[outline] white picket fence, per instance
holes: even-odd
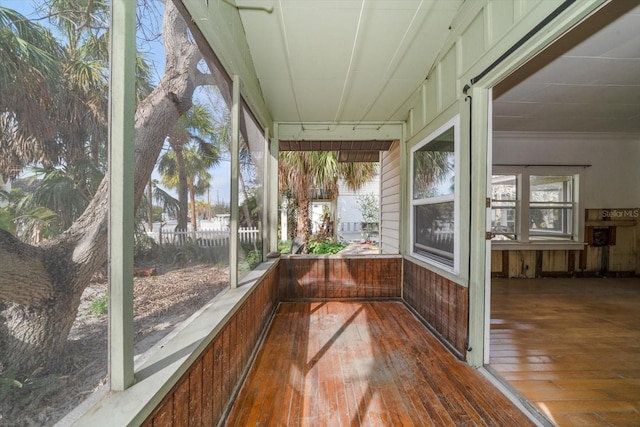
[[[200,247],[216,247],[229,245],[230,236],[229,231],[211,230],[183,231],[166,230],[165,229],[145,233],[159,245],[168,245],[182,246],[187,243],[195,242]],[[245,244],[256,244],[259,238],[259,228],[240,228],[238,232],[239,242]]]

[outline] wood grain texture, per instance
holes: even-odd
[[[468,301],[468,289],[410,261],[404,260],[403,296],[408,305],[432,328],[456,350],[460,356],[465,355],[465,344],[467,331]]]
[[[277,306],[279,273],[277,267],[270,270],[260,282],[238,310],[234,313],[205,350],[142,425],[149,426],[210,426],[218,423],[232,402],[249,367],[252,357],[262,333]]]
[[[280,261],[280,271],[279,296],[281,301],[332,299],[378,299],[401,298],[401,258],[397,256],[355,256],[351,257],[329,256],[309,256],[283,256]]]
[[[595,425],[602,426],[640,426],[640,313],[640,278],[612,279],[583,278],[578,279],[510,280],[493,280],[491,305],[490,365],[501,376],[559,426]]]
[[[318,426],[465,425],[488,426],[529,426],[531,422],[484,378],[464,363],[456,359],[412,314],[401,301],[326,301],[322,302],[281,302],[268,334],[226,421],[227,426]]]

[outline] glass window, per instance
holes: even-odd
[[[571,238],[573,230],[573,176],[537,176],[530,176],[529,226],[529,237],[534,238]]]
[[[492,175],[492,201],[491,224],[491,230],[495,240],[517,240],[516,215],[517,191],[517,175]]]
[[[240,277],[256,267],[262,261],[263,231],[263,182],[264,160],[264,131],[258,124],[249,110],[243,102],[241,111],[240,142],[239,160],[240,164],[239,177],[239,189],[240,193],[239,202],[239,233],[238,256]]]
[[[577,217],[577,183],[579,179],[579,173],[570,175],[540,173],[540,167],[534,172],[529,172],[528,168],[516,167],[506,167],[515,173],[504,173],[492,175],[491,229],[493,241],[507,240],[523,242],[562,240],[579,240],[577,231],[581,228],[574,224],[581,219]],[[504,172],[505,167],[501,167],[499,172]]]
[[[456,118],[445,125],[413,150],[411,167],[412,175],[412,211],[413,241],[412,250],[414,254],[455,270],[456,252],[457,245],[456,220],[456,161],[457,127],[458,119]]]

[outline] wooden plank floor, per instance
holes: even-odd
[[[442,426],[523,426],[532,425],[527,417],[516,408],[483,377],[467,365],[453,357],[401,302],[359,302],[294,302],[281,304],[270,329],[227,420],[227,425],[236,426]]]
[[[588,279],[492,280],[492,300],[490,354],[490,366],[559,426],[640,426],[640,279],[599,279]]]

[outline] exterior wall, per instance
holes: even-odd
[[[270,270],[243,305],[233,314],[207,348],[193,364],[142,425],[146,427],[152,426],[197,425],[209,426],[217,425],[231,405],[240,386],[243,378],[251,363],[252,355],[257,348],[260,338],[276,308],[278,301],[277,291],[280,265]]]
[[[460,220],[456,226],[460,235],[459,257],[461,261],[459,274],[453,274],[411,256],[410,202],[409,197],[403,197],[403,222],[408,224],[402,250],[408,260],[458,285],[469,288],[469,324],[456,326],[469,328],[469,345],[475,350],[465,356],[472,366],[483,365],[486,314],[485,284],[487,273],[485,229],[486,230],[487,163],[489,149],[490,97],[488,89],[525,62],[599,6],[605,0],[587,0],[571,3],[558,0],[479,0],[464,3],[451,24],[451,31],[423,85],[408,102],[411,108],[406,127],[406,164],[410,165],[411,148],[454,117],[460,114],[460,138],[461,146],[458,159],[461,165],[458,212]],[[565,9],[540,31],[535,29],[561,7]],[[410,189],[410,170],[404,170],[404,177]],[[466,318],[457,318],[458,322],[467,323]]]
[[[396,254],[400,253],[400,224],[401,212],[400,214],[401,185],[400,181],[401,175],[400,143],[395,141],[387,152],[383,152],[381,156],[380,211],[380,245],[382,254]]]
[[[467,353],[465,348],[467,333],[468,299],[468,288],[455,283],[411,261],[404,260],[403,295],[406,302],[432,330],[436,332],[461,358]]]
[[[317,299],[348,299],[355,298],[378,299],[401,298],[401,257],[376,255],[360,256],[321,255],[319,256],[309,255],[307,256],[282,256],[280,262],[280,271],[279,292],[280,300]]]
[[[339,181],[339,190],[336,203],[337,207],[336,220],[336,229],[338,237],[347,241],[361,241],[364,237],[361,231],[361,223],[363,220],[358,199],[362,196],[373,193],[379,199],[380,185],[380,176],[378,173],[374,178],[360,189],[356,191],[349,189],[343,181]],[[373,240],[378,240],[378,236],[374,236]]]

